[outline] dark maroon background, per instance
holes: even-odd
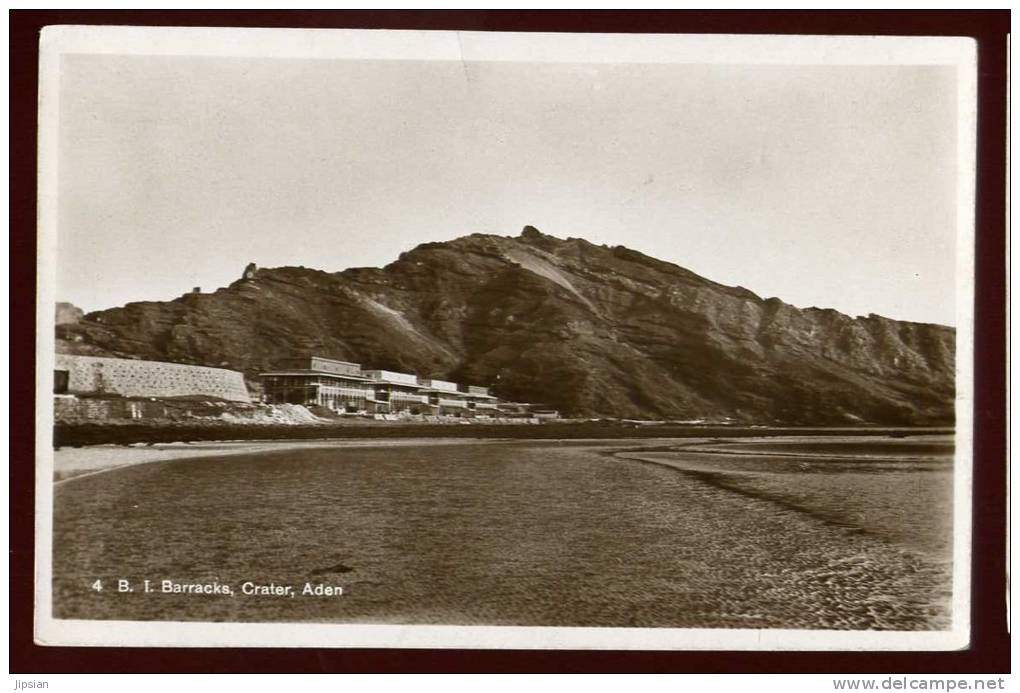
[[[370,671],[431,672],[449,671],[522,672],[741,672],[1000,673],[1009,671],[1009,639],[1005,625],[1005,220],[1006,44],[1010,15],[1008,10],[948,11],[395,11],[145,11],[14,11],[10,11],[10,310],[11,314],[10,595],[10,672],[18,673],[97,672],[329,672]],[[978,42],[979,74],[977,205],[976,370],[972,646],[960,652],[859,653],[849,652],[761,653],[747,652],[640,652],[423,650],[95,648],[40,647],[33,644],[34,458],[34,400],[36,120],[39,29],[47,24],[88,24],[425,29],[445,30],[652,33],[732,33],[973,36]]]

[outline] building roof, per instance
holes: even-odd
[[[352,362],[318,356],[310,356],[301,360],[311,361],[316,360],[336,364],[356,367],[361,368],[361,364],[359,363]]]
[[[272,376],[323,376],[332,378],[352,380],[363,382],[373,382],[372,379],[363,376],[325,371],[306,369],[292,369],[288,370],[271,371],[259,373],[259,377]]]
[[[361,375],[356,375],[316,369],[304,369],[295,368],[270,371],[259,373],[259,377],[274,376],[289,376],[322,377],[384,385],[409,389],[424,394],[438,394],[461,398],[472,398],[490,400],[499,400],[494,395],[457,389],[449,389],[442,387],[427,386],[417,382],[413,383],[408,382],[412,374],[406,374],[393,371],[377,370],[363,370]],[[458,387],[457,383],[446,381],[437,381],[430,379],[420,379],[432,383],[441,383]],[[387,375],[395,375],[406,376],[408,380],[394,380],[384,377]]]
[[[459,390],[459,386],[456,382],[440,380],[441,379],[418,377],[418,384],[422,386],[449,392],[456,392]]]
[[[419,386],[405,382],[371,378],[366,380],[372,384],[389,385],[411,389],[417,392],[420,392],[424,390]]]

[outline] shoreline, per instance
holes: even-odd
[[[54,449],[52,461],[53,481],[57,484],[87,476],[150,463],[252,454],[280,451],[323,448],[342,449],[360,448],[465,445],[488,443],[513,443],[525,440],[518,438],[372,438],[348,439],[227,441],[210,441],[123,445],[111,444]],[[550,443],[561,442],[574,444],[617,443],[621,450],[628,450],[626,439],[600,438],[573,438],[569,439],[544,439]],[[708,442],[708,438],[663,438],[647,439],[647,447],[657,447],[664,443],[681,444],[695,444]]]
[[[282,441],[396,439],[617,439],[718,437],[735,438],[790,435],[803,436],[833,435],[848,436],[886,435],[904,437],[928,434],[954,434],[954,426],[795,426],[676,424],[645,424],[617,421],[590,421],[571,423],[548,422],[539,424],[473,424],[467,425],[427,424],[259,425],[204,424],[170,425],[150,423],[111,424],[55,424],[54,429],[54,448],[83,447],[113,444],[122,445],[238,441]]]
[[[58,484],[75,479],[137,465],[178,460],[260,453],[264,452],[325,447],[402,447],[416,445],[452,445],[477,442],[469,439],[430,439],[297,440],[227,441],[176,442],[172,443],[124,445],[111,444],[59,449],[53,451],[52,475],[54,484]]]
[[[576,444],[601,443],[599,447],[618,448],[612,452],[624,459],[634,459],[646,462],[660,462],[640,457],[641,453],[654,452],[664,445],[673,450],[688,449],[692,452],[714,453],[714,444],[721,438],[740,439],[740,443],[788,438],[808,438],[821,442],[828,438],[856,437],[869,434],[880,437],[889,437],[888,431],[846,433],[829,430],[794,434],[776,432],[763,435],[761,430],[755,430],[757,434],[729,436],[672,436],[668,435],[632,437],[614,436],[528,438],[511,436],[473,437],[371,437],[352,439],[337,438],[268,440],[232,440],[160,443],[108,444],[54,449],[52,460],[52,479],[55,484],[122,468],[157,462],[262,453],[275,451],[326,448],[394,447],[462,445],[485,443],[511,443],[528,440]],[[739,451],[730,449],[725,453],[751,457],[798,457],[798,454]],[[923,438],[947,435],[929,429],[913,431],[912,438]]]
[[[681,586],[666,588],[665,597],[698,607],[641,611],[644,625],[704,626],[698,618],[743,619],[802,627],[848,627],[860,621],[870,628],[941,628],[948,565],[922,512],[906,530],[898,530],[903,487],[913,491],[912,507],[943,517],[913,483],[888,484],[882,476],[853,474],[743,475],[732,465],[709,471],[687,464],[684,451],[728,442],[701,438],[664,438],[649,440],[478,441],[470,439],[238,442],[60,450],[62,460],[90,457],[102,464],[124,462],[108,469],[172,458],[197,462],[174,470],[174,464],[80,484],[57,482],[55,502],[63,509],[58,594],[67,617],[144,618],[233,619],[269,621],[335,618],[430,623],[445,606],[453,609],[445,620],[468,619],[478,594],[457,588],[481,574],[524,580],[538,597],[484,602],[475,616],[550,626],[547,594],[561,584],[561,554],[576,562],[574,573],[592,577],[568,588],[567,601],[576,593],[598,595],[577,603],[597,605],[580,618],[595,625],[626,623],[643,602],[627,603],[629,594],[664,588],[657,576],[673,569]],[[98,602],[78,587],[91,572],[118,570],[127,556],[155,554],[186,579],[203,580],[208,574],[229,585],[252,579],[254,565],[260,566],[259,580],[298,585],[315,575],[337,575],[350,599],[339,612],[328,602],[249,603],[240,611],[230,603],[171,601]],[[443,579],[445,600],[423,607],[413,585],[423,574],[426,581]],[[757,581],[739,602],[706,577],[716,575]],[[466,543],[477,560],[459,573],[434,557],[455,554]],[[619,614],[605,613],[601,606],[606,570],[618,587]],[[769,595],[777,589],[812,606],[795,615]],[[226,504],[231,529],[221,532],[206,521],[205,514]],[[734,441],[732,445],[788,444],[789,439],[760,437]],[[859,436],[799,437],[806,443],[842,440],[858,446]],[[648,563],[647,545],[662,547],[667,560]],[[523,499],[542,521],[520,520]],[[864,612],[857,608],[878,584],[878,596]],[[596,528],[601,553],[591,554],[591,526]],[[678,459],[650,459],[669,446]],[[265,520],[267,497],[280,514]],[[902,441],[875,437],[876,449]],[[645,566],[647,577],[632,577],[634,564]],[[889,607],[889,597],[903,597],[904,608]],[[253,471],[253,483],[238,482],[245,470]],[[260,461],[258,452],[288,451]],[[500,528],[520,528],[525,541]],[[651,503],[632,503],[637,492]],[[941,477],[919,476],[930,485]],[[332,537],[344,536],[341,549]]]

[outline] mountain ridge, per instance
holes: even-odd
[[[167,302],[141,302],[87,314],[76,323],[56,326],[62,350],[230,367],[252,377],[285,358],[314,354],[493,387],[504,398],[541,402],[571,415],[717,420],[793,424],[943,424],[953,420],[955,331],[952,327],[896,320],[876,315],[851,317],[827,308],[796,308],[776,298],[763,298],[745,288],[722,285],[682,267],[621,246],[599,246],[579,238],[560,239],[528,226],[517,237],[473,234],[446,241],[419,244],[382,268],[350,268],[333,273],[299,266],[262,269],[210,294],[191,293]]]

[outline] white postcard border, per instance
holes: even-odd
[[[510,33],[372,30],[50,26],[43,30],[40,43],[37,333],[36,382],[36,642],[41,645],[163,647],[283,647],[523,649],[704,650],[958,650],[969,645],[974,373],[974,262],[977,88],[976,42],[963,37],[911,37]],[[719,629],[383,625],[94,621],[54,619],[52,613],[53,406],[54,318],[58,216],[58,148],[60,60],[66,54],[106,54],[224,56],[276,59],[336,59],[630,63],[867,65],[956,65],[958,97],[956,458],[954,468],[954,549],[952,629],[938,632],[868,632]]]

